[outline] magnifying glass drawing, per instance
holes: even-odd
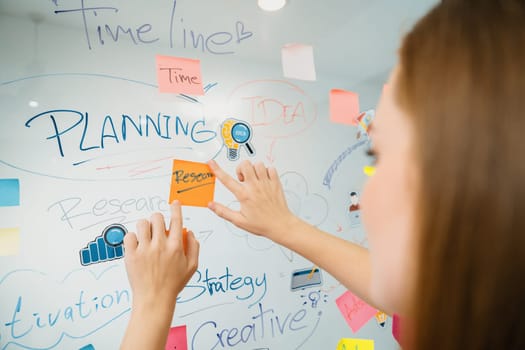
[[[250,156],[252,156],[256,153],[253,147],[249,142],[251,138],[252,134],[251,129],[247,123],[241,122],[237,122],[232,126],[231,133],[233,140],[239,144],[245,146]]]
[[[119,224],[112,224],[104,229],[102,236],[107,244],[114,247],[119,246],[123,244],[124,236],[126,235],[127,231],[127,230],[123,225]]]

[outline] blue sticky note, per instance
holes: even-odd
[[[17,179],[0,179],[0,207],[9,206],[20,206],[20,201],[19,180]]]
[[[78,350],[95,350],[94,346],[91,344],[87,344],[89,345],[84,346]]]

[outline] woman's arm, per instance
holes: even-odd
[[[137,234],[131,233],[126,234],[124,242],[125,250],[125,262],[133,297],[132,307],[130,320],[120,350],[135,349],[164,349],[174,310],[177,296],[198,267],[199,244],[190,230],[187,235],[187,243],[183,243],[181,207],[176,200],[171,206],[171,220],[168,235],[166,231],[164,218],[160,213],[153,214],[150,221],[142,220],[137,223]]]
[[[368,250],[360,246],[322,231],[293,215],[288,208],[280,180],[275,168],[267,168],[261,163],[253,165],[247,161],[242,162],[237,169],[238,181],[233,178],[221,169],[216,162],[212,161],[209,164],[216,177],[232,192],[240,203],[240,211],[235,211],[219,203],[212,202],[209,206],[217,215],[231,222],[240,228],[258,235],[266,237],[281,245],[293,250],[332,275],[346,287],[368,303],[375,304],[370,297],[370,276],[371,272],[369,254]]]

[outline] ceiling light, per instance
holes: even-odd
[[[262,9],[266,11],[276,11],[282,8],[286,4],[286,0],[258,0],[258,6]]]

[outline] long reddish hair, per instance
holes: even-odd
[[[410,350],[525,349],[525,0],[444,0],[422,19],[405,38],[400,51],[400,69],[397,81],[397,98],[400,105],[408,114],[416,132],[415,155],[420,174],[418,197],[418,272],[412,307],[406,318],[405,348]]]

